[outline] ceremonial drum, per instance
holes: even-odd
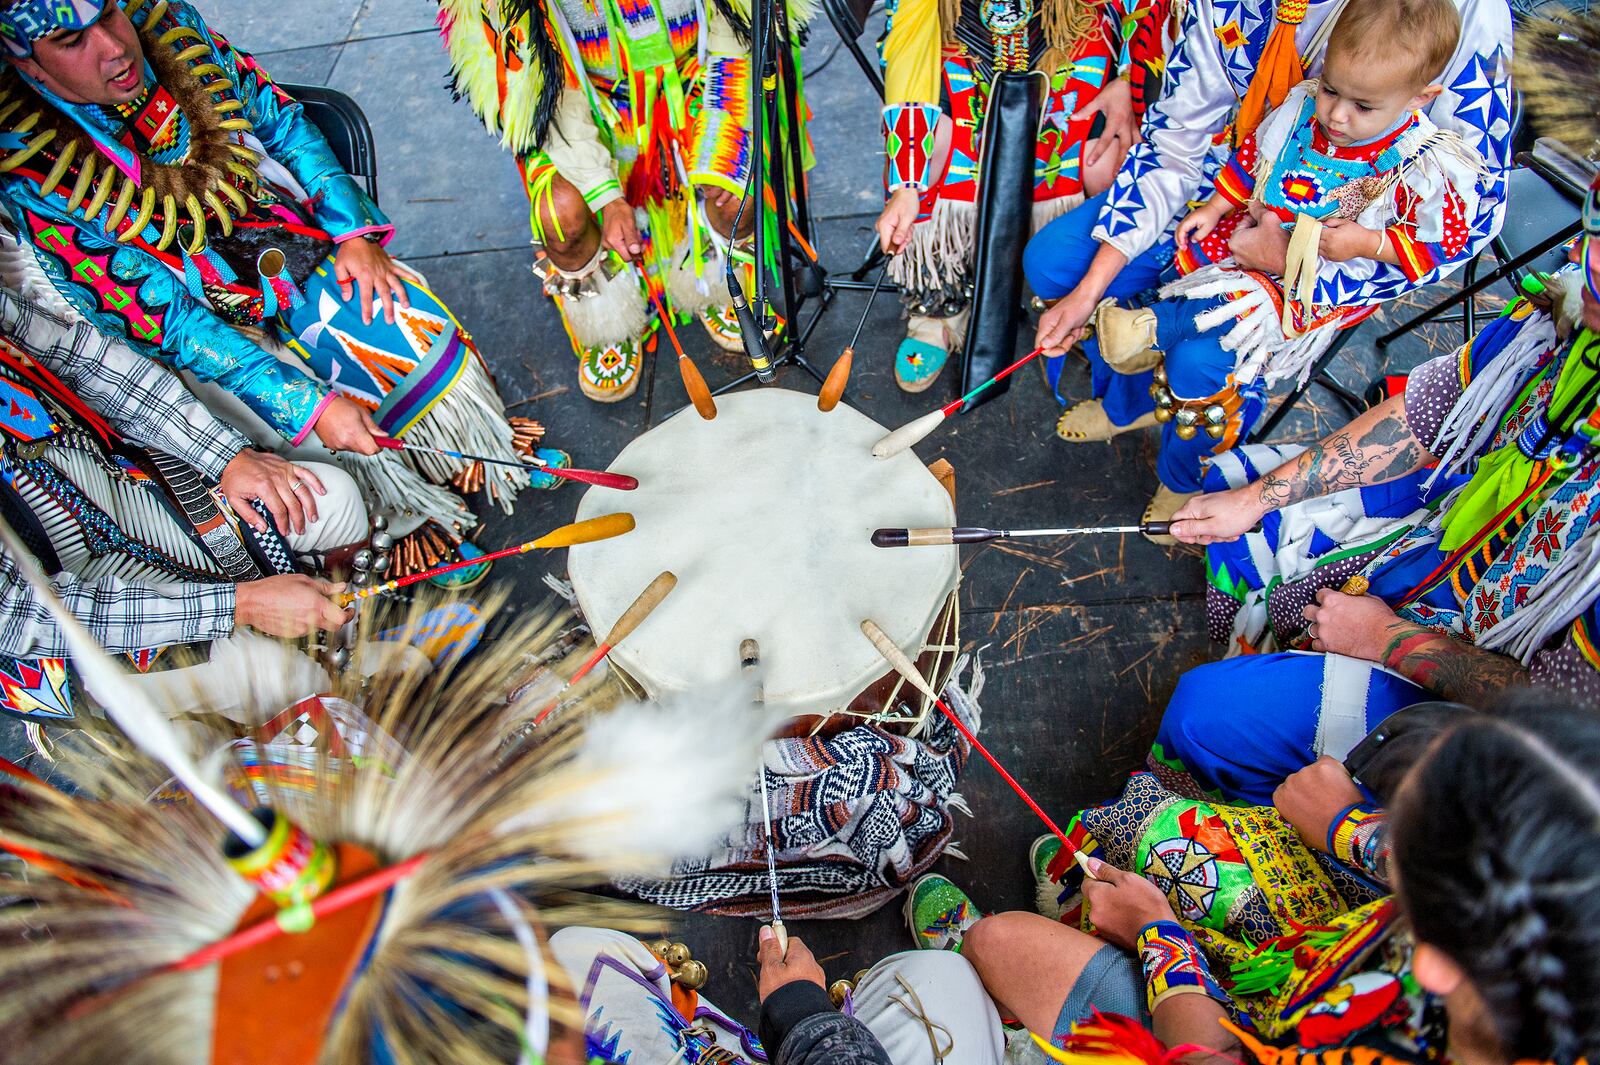
[[[625,496],[595,488],[579,504],[580,520],[627,508],[637,521],[630,535],[572,547],[568,566],[577,604],[593,633],[604,634],[659,572],[670,569],[679,579],[672,593],[609,657],[615,675],[637,694],[655,699],[705,691],[739,676],[743,641],[758,641],[764,701],[790,722],[766,748],[764,782],[772,809],[780,890],[786,915],[858,916],[884,903],[936,860],[952,833],[950,806],[966,749],[953,727],[895,674],[859,628],[863,619],[875,621],[975,728],[977,706],[951,681],[958,650],[958,553],[954,546],[898,551],[875,548],[869,538],[876,527],[953,527],[952,476],[937,477],[908,451],[882,461],[870,449],[888,430],[847,406],[819,412],[815,395],[765,388],[717,397],[717,417],[707,422],[688,409],[630,443],[609,469],[638,478],[639,488]],[[682,864],[671,881],[626,881],[622,886],[663,906],[755,916],[769,909],[760,796],[753,791],[744,830],[706,859]]]
[[[869,538],[878,526],[947,527],[956,524],[951,493],[909,450],[884,461],[869,452],[886,429],[848,406],[821,413],[814,396],[776,388],[719,396],[717,418],[707,422],[688,409],[630,443],[609,469],[638,478],[639,488],[625,496],[593,488],[579,504],[579,520],[626,508],[634,515],[637,529],[627,536],[576,546],[570,550],[570,576],[581,612],[595,633],[604,633],[659,571],[670,570],[679,578],[674,590],[641,627],[611,653],[610,661],[626,683],[651,699],[702,690],[739,675],[743,640],[758,641],[766,704],[795,720],[798,732],[828,722],[835,730],[863,719],[918,726],[932,708],[894,674],[860,629],[862,619],[873,619],[939,688],[946,682],[956,652],[958,555],[955,546],[896,551],[875,548]]]

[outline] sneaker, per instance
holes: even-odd
[[[637,388],[642,372],[641,345],[636,337],[594,348],[582,348],[579,353],[579,390],[591,400],[602,403],[618,402],[629,398]]]
[[[909,892],[904,910],[918,948],[959,951],[965,931],[984,916],[966,894],[948,878],[937,874],[928,874],[916,881]]]
[[[545,466],[560,469],[570,468],[573,464],[570,455],[562,450],[547,448],[540,448],[533,452],[533,457],[543,462]],[[553,490],[565,483],[565,479],[536,469],[530,472],[530,488],[542,490]]]

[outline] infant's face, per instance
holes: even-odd
[[[1315,107],[1316,117],[1333,144],[1341,147],[1368,141],[1385,133],[1397,123],[1403,113],[1421,105],[1421,98],[1409,72],[1402,74],[1366,57],[1337,53],[1327,56]]]

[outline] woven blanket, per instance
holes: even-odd
[[[861,917],[881,907],[935,862],[945,850],[954,828],[952,808],[966,811],[956,787],[969,747],[948,720],[936,712],[919,737],[896,736],[875,724],[863,724],[829,738],[787,738],[770,741],[765,748],[765,784],[772,813],[779,892],[785,916],[822,919]],[[761,800],[754,772],[744,828],[706,859],[679,863],[671,880],[622,880],[617,886],[646,900],[676,909],[745,917],[769,916],[770,898]],[[946,703],[975,734],[980,726],[981,665],[975,665],[969,692],[957,682],[965,663],[959,662],[944,693]]]

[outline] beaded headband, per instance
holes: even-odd
[[[34,42],[59,31],[74,31],[86,29],[98,21],[105,9],[102,0],[23,0],[0,13],[0,41],[12,56],[25,57],[32,55]]]

